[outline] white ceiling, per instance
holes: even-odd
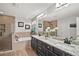
[[[79,3],[71,3],[69,6],[65,7],[64,8],[57,11],[53,11],[48,17],[49,18],[54,18],[52,17],[60,18],[65,19],[63,18],[74,17],[79,17]]]
[[[47,11],[48,17],[50,19],[59,17],[57,18],[66,18],[71,16],[71,17],[75,16],[79,16],[79,4],[77,3],[73,3],[67,7],[57,11],[53,11],[56,9],[55,4],[56,3],[0,3],[0,12],[4,12],[5,15],[9,15],[14,16],[18,19],[21,20],[31,21],[29,20],[31,19],[42,12]]]
[[[23,19],[28,20],[32,18],[42,12],[46,9],[52,5],[54,4],[52,3],[0,3],[0,12],[4,12],[5,15],[9,15],[14,16],[18,19]]]

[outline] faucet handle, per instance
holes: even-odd
[[[64,43],[71,44],[70,40],[67,39],[69,38],[65,38],[64,41]]]
[[[72,37],[71,35],[70,39],[74,38]]]
[[[65,44],[68,40],[68,38],[65,38],[64,41]]]

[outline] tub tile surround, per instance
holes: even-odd
[[[39,40],[49,44],[50,45],[62,50],[68,53],[69,53],[74,56],[78,56],[79,54],[79,46],[74,44],[67,44],[62,41],[54,39],[48,38],[47,40],[44,36],[32,35],[32,37],[34,37]]]

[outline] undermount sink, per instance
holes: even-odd
[[[78,51],[79,53],[79,46],[77,46],[73,44],[69,44],[63,43],[65,44],[61,43],[60,44],[56,44],[57,46],[61,46],[62,48],[66,48],[65,49],[73,52]],[[75,50],[76,51],[74,51],[74,50]]]
[[[74,49],[72,49],[76,46],[71,46],[68,44],[64,44],[60,43],[62,44],[56,44],[56,45],[65,49],[69,51],[72,51],[72,53]]]
[[[75,40],[71,43],[78,45],[79,45],[79,40]]]

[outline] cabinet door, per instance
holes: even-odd
[[[44,55],[49,56],[58,56],[56,54],[48,50],[46,50],[46,54]]]
[[[38,40],[38,48],[36,49],[40,50],[40,52],[44,55],[45,55],[45,51],[44,46],[43,44],[42,46],[43,42]]]
[[[33,37],[31,37],[31,46],[33,49]]]
[[[45,45],[45,49],[47,49],[51,51],[52,46],[46,43],[43,45]]]
[[[63,51],[59,49],[54,47],[54,53],[59,56],[63,56],[64,54],[64,52]]]
[[[58,56],[53,52],[52,52],[52,56]]]
[[[48,56],[56,56],[56,55],[53,51],[53,46],[50,45],[46,43],[44,44],[45,48],[45,53],[46,51],[45,55]]]
[[[34,49],[35,48],[34,39],[35,38],[31,37],[31,47]]]
[[[40,46],[37,51],[37,54],[40,56],[45,56],[45,52],[44,54],[43,51]]]
[[[64,52],[64,56],[73,56],[71,54]]]
[[[38,51],[38,56],[45,56],[42,52]]]

